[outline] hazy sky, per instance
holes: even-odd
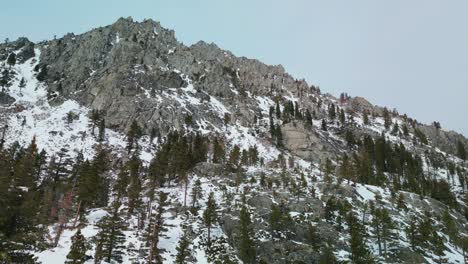
[[[179,40],[189,45],[199,40],[216,43],[222,48],[230,50],[236,55],[257,58],[269,64],[282,64],[295,78],[304,78],[310,83],[320,85],[322,91],[337,95],[341,92],[367,97],[372,103],[396,108],[423,122],[441,121],[443,127],[468,134],[468,1],[464,0],[344,0],[340,1],[328,0],[317,1],[311,0],[172,0],[168,1],[150,0],[83,0],[75,1],[53,0],[16,0],[3,2],[0,9],[0,39],[26,36],[35,41],[49,39],[55,35],[60,36],[68,32],[81,33],[94,27],[103,26],[114,22],[117,18],[130,16],[139,21],[145,18],[152,18],[161,22],[163,26],[174,29]]]

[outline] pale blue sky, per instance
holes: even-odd
[[[16,0],[3,2],[0,9],[0,39],[26,36],[35,41],[49,39],[55,35],[60,36],[68,32],[81,33],[92,28],[112,23],[119,17],[131,16],[140,21],[144,18],[152,18],[161,22],[163,26],[174,29],[179,40],[189,45],[199,40],[213,42],[239,56],[257,58],[269,64],[281,64],[297,78],[305,78],[308,82],[320,85],[322,90],[337,95],[342,91],[366,97],[374,103],[391,107],[425,122],[440,121],[443,127],[468,134],[468,10],[468,0],[373,0],[337,1],[292,0],[288,1],[270,0],[172,0],[168,1],[150,0],[83,0],[75,1],[53,0]]]

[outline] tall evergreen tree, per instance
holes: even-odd
[[[349,212],[347,216],[348,227],[350,234],[350,241],[351,260],[356,264],[368,264],[375,263],[371,253],[367,247],[365,240],[366,234],[364,226],[360,223],[358,219],[353,212]]]
[[[223,163],[225,160],[225,150],[224,145],[221,138],[216,138],[213,143],[213,155],[212,162],[215,163]]]
[[[392,119],[390,113],[387,108],[384,108],[383,113],[384,125],[385,129],[389,129],[392,123]]]
[[[111,207],[110,215],[105,216],[96,224],[100,230],[96,236],[96,248],[95,259],[96,263],[100,263],[101,260],[104,260],[109,263],[115,262],[122,263],[124,244],[126,240],[125,234],[123,232],[126,228],[126,223],[121,214],[119,210],[120,206],[120,202],[114,202]]]
[[[134,120],[131,125],[129,130],[127,134],[127,148],[129,154],[133,149],[138,148],[138,141],[142,135],[142,131],[136,120]]]
[[[22,77],[18,86],[20,89],[20,94],[22,94],[22,90],[26,87],[26,82],[24,78],[25,77]]]
[[[253,232],[250,214],[248,211],[245,200],[245,196],[244,196],[242,205],[240,213],[240,221],[239,226],[240,230],[239,247],[239,257],[244,263],[251,264],[255,263],[256,259],[256,252],[255,245],[253,239]]]
[[[179,264],[183,264],[187,263],[187,259],[190,257],[191,253],[189,249],[190,243],[190,241],[187,234],[187,231],[185,231],[183,235],[179,240],[178,246],[176,247],[177,253],[175,261],[175,263]]]
[[[99,123],[99,127],[98,140],[99,142],[103,142],[105,139],[105,119],[101,119],[101,121]]]
[[[458,157],[463,160],[467,160],[467,153],[464,145],[462,141],[458,141],[457,145],[457,149]]]
[[[129,175],[128,199],[128,214],[129,216],[133,214],[135,210],[140,208],[142,203],[141,198],[141,191],[142,187],[141,186],[140,173],[141,161],[137,155],[133,155],[131,159],[128,161]]]
[[[191,195],[192,201],[192,208],[194,208],[197,206],[198,202],[203,196],[203,190],[202,188],[200,179],[197,179],[194,184]]]
[[[16,63],[16,55],[15,53],[11,53],[8,57],[7,60],[7,64],[11,67],[15,65]]]
[[[159,242],[159,238],[164,228],[165,223],[163,215],[166,209],[167,205],[167,193],[159,192],[158,206],[156,210],[156,214],[150,218],[150,223],[148,226],[147,234],[146,234],[148,246],[149,246],[148,261],[149,264],[162,263],[162,258],[161,253],[158,247]]]
[[[327,123],[325,119],[322,119],[321,127],[323,131],[327,131],[328,130],[327,125]]]
[[[204,223],[208,230],[208,244],[210,247],[211,243],[211,229],[212,225],[216,222],[217,218],[217,214],[216,209],[217,211],[217,206],[214,197],[214,193],[210,192],[208,199],[206,208],[203,214],[203,219]]]
[[[86,241],[83,235],[82,234],[80,229],[72,236],[71,241],[72,244],[70,250],[71,251],[67,254],[67,258],[65,262],[67,264],[83,264],[86,260],[86,252],[87,250],[86,245]]]
[[[370,124],[369,115],[367,111],[364,111],[363,114],[363,121],[364,125],[368,125]]]

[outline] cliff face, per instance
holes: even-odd
[[[251,125],[260,114],[268,114],[260,103],[264,97],[270,100],[283,102],[289,98],[297,98],[297,102],[301,107],[315,111],[318,118],[325,116],[326,112],[316,105],[318,101],[323,101],[324,105],[334,101],[330,96],[320,96],[314,86],[310,86],[304,81],[296,80],[284,71],[283,66],[268,66],[256,60],[236,57],[228,51],[221,50],[214,44],[208,44],[201,41],[189,47],[178,42],[173,31],[165,29],[157,22],[150,20],[135,22],[130,18],[122,18],[112,25],[95,29],[80,35],[68,34],[62,38],[35,44],[23,38],[0,48],[0,54],[5,60],[8,55],[7,49],[17,50],[19,62],[23,62],[34,55],[34,47],[40,48],[41,54],[37,70],[46,72],[42,81],[48,86],[49,100],[57,104],[67,99],[75,99],[81,104],[92,109],[104,110],[107,126],[121,130],[127,130],[134,119],[149,133],[154,128],[163,135],[172,129],[182,129],[186,115],[192,115],[194,120],[204,120],[217,127],[221,127],[225,113],[231,114],[231,118],[246,126]],[[432,129],[434,127],[418,124],[436,146],[447,152],[456,153],[456,145],[459,140],[468,143],[460,134]],[[349,100],[342,106],[351,112],[360,113],[366,112],[382,115],[382,108],[373,106],[363,98],[356,97]],[[219,101],[227,108],[221,110],[221,114],[216,114],[216,103],[210,102],[211,98]],[[186,96],[187,102],[176,101],[176,95]],[[1,99],[3,103],[12,102],[4,95]]]

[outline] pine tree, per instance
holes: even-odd
[[[133,155],[131,159],[128,161],[129,175],[128,199],[128,216],[132,215],[136,209],[137,210],[140,208],[142,203],[140,195],[142,187],[141,186],[140,173],[141,161],[137,155]]]
[[[313,123],[313,118],[311,112],[310,113],[309,109],[307,109],[305,115],[305,123],[309,128],[312,127]]]
[[[191,253],[189,249],[190,243],[190,241],[187,234],[187,231],[185,231],[183,235],[179,240],[178,246],[176,247],[177,253],[175,261],[175,263],[179,264],[183,264],[187,263],[187,259],[190,257]]]
[[[211,243],[211,229],[212,225],[216,222],[217,218],[217,211],[216,213],[217,206],[214,197],[214,193],[210,192],[208,199],[206,208],[203,214],[203,219],[204,223],[208,230],[208,244],[210,247]]]
[[[134,120],[131,125],[129,130],[127,134],[127,148],[129,154],[134,148],[138,148],[138,141],[142,135],[142,131],[136,120]]]
[[[22,88],[23,90],[26,86],[26,82],[24,78],[25,77],[22,77],[18,86],[20,89],[20,95],[22,92]]]
[[[340,112],[340,123],[344,126],[346,122],[346,117],[345,113],[343,109],[341,109]]]
[[[119,211],[120,203],[118,202],[114,202],[110,209],[111,210],[110,215],[105,216],[96,224],[100,230],[96,236],[96,247],[100,250],[96,250],[95,257],[96,263],[100,263],[101,260],[104,260],[109,263],[113,262],[122,263],[123,249],[125,248],[124,244],[126,240],[125,234],[123,232],[126,228],[126,224]]]
[[[281,118],[281,111],[279,103],[279,101],[276,101],[276,109],[275,107],[276,114],[276,118],[279,119]]]
[[[468,263],[468,236],[463,236],[461,239],[461,247],[463,252],[464,262],[467,263]]]
[[[195,208],[197,205],[199,200],[203,198],[203,190],[201,185],[201,181],[198,179],[197,179],[194,184],[191,195],[192,201],[192,208]]]
[[[315,251],[319,251],[319,250],[321,247],[322,243],[320,235],[316,226],[312,225],[309,225],[307,232],[307,241],[312,247]]]
[[[2,78],[0,79],[0,83],[2,86],[2,92],[5,92],[5,89],[9,87],[11,85],[10,80],[11,82],[11,78],[10,71],[8,69],[4,69],[2,73]]]
[[[442,217],[442,221],[444,225],[444,231],[448,236],[449,238],[452,243],[456,241],[458,232],[456,225],[456,224],[450,213],[448,209],[446,209],[443,214]]]
[[[213,143],[213,155],[212,162],[222,164],[225,160],[225,155],[226,155],[224,146],[221,138],[216,138]]]
[[[15,53],[11,53],[8,57],[7,60],[7,64],[11,67],[15,65],[16,63],[16,55]]]
[[[72,244],[70,250],[71,251],[67,254],[67,258],[65,262],[67,264],[83,264],[86,260],[86,252],[87,250],[86,245],[86,241],[84,237],[81,233],[80,229],[72,236],[71,240]]]
[[[391,236],[393,227],[393,223],[391,218],[387,209],[383,208],[377,208],[373,210],[373,214],[372,225],[374,229],[374,233],[376,234],[379,251],[379,255],[382,255],[382,251],[386,257],[387,253],[387,243]],[[382,243],[383,245],[383,252],[382,249]]]
[[[98,140],[99,142],[103,142],[105,139],[105,119],[101,119],[101,121],[99,123],[99,129]]]
[[[146,231],[147,245],[149,246],[148,261],[149,264],[158,263],[162,263],[162,256],[160,255],[160,251],[158,247],[159,239],[160,236],[163,231],[165,223],[163,215],[166,209],[167,203],[167,194],[161,191],[159,194],[158,206],[156,210],[156,214],[150,218],[150,224],[149,222],[147,233]]]
[[[95,127],[99,125],[99,120],[101,119],[101,115],[99,110],[94,109],[91,111],[90,118],[92,126],[91,131],[91,132],[94,137],[95,134]]]
[[[322,119],[321,127],[323,131],[327,131],[327,123],[325,119]]]
[[[240,162],[240,157],[241,153],[240,149],[238,145],[235,145],[232,150],[229,157],[229,165],[233,170],[237,170]]]
[[[97,150],[95,155],[92,161],[87,161],[83,162],[81,169],[78,175],[78,197],[81,202],[81,212],[83,212],[87,209],[93,207],[101,207],[107,205],[108,191],[108,180],[105,176],[105,174],[109,168],[109,159],[107,150],[100,146]]]
[[[243,198],[243,202],[240,213],[240,222],[239,226],[240,230],[239,247],[239,256],[241,260],[245,263],[249,264],[251,263],[255,263],[256,257],[256,251],[254,242],[252,238],[253,234],[252,225],[250,217],[250,214],[247,209],[245,202],[245,195]]]
[[[369,116],[367,111],[364,111],[363,116],[363,121],[364,125],[369,125],[370,123]]]
[[[345,154],[343,154],[343,156],[341,160],[342,162],[339,168],[339,171],[340,175],[342,178],[347,180],[347,184],[349,185],[351,180],[354,180],[354,174],[353,169],[349,160],[349,157]]]
[[[328,110],[328,117],[332,120],[334,120],[336,117],[336,109],[334,104],[330,104],[332,105],[329,105]]]
[[[365,240],[366,235],[364,226],[361,224],[353,212],[348,213],[347,219],[350,235],[350,242],[351,260],[356,264],[370,264],[375,262],[369,250],[366,245]]]
[[[275,130],[276,142],[276,146],[278,147],[282,147],[283,145],[283,140],[282,131],[280,125],[277,124]]]
[[[384,124],[385,129],[389,129],[392,123],[392,119],[390,115],[390,113],[387,108],[384,108],[383,112]]]
[[[415,251],[417,246],[418,246],[418,240],[417,225],[416,221],[414,217],[411,217],[410,220],[409,225],[405,230],[412,250]]]
[[[464,145],[462,141],[458,141],[457,145],[457,149],[458,157],[463,160],[467,160],[467,153]]]
[[[333,247],[330,245],[326,245],[328,246],[325,246],[319,258],[319,264],[337,264],[338,262],[335,256],[333,251]]]

